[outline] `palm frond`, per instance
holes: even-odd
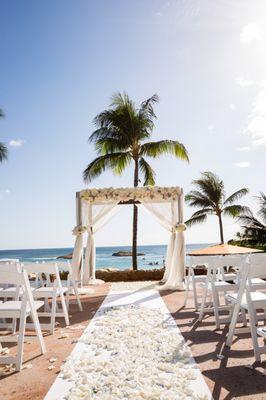
[[[223,202],[224,194],[224,186],[223,181],[219,179],[219,177],[210,171],[206,171],[201,174],[201,178],[192,181],[192,185],[193,183],[198,189],[200,191],[214,203],[218,206],[219,205],[221,206]]]
[[[102,154],[102,155],[110,153],[121,152],[127,152],[130,150],[128,145],[127,143],[123,143],[123,141],[115,138],[100,138],[102,139],[98,139],[95,143],[95,148],[98,154]]]
[[[5,116],[5,115],[2,109],[0,107],[0,118]]]
[[[142,101],[139,111],[139,115],[140,119],[142,119],[146,120],[147,126],[150,130],[152,130],[154,126],[154,119],[156,119],[157,118],[155,113],[154,110],[153,105],[159,102],[159,98],[157,94],[155,94],[143,102]]]
[[[265,195],[262,191],[259,196],[257,196],[258,201],[260,206],[260,208],[258,212],[259,218],[260,216],[265,224],[266,224],[266,193]]]
[[[203,214],[209,215],[214,214],[214,212],[213,208],[203,208],[203,209],[196,211],[192,214],[191,218],[197,217],[202,215]]]
[[[208,198],[208,197],[197,190],[191,190],[185,197],[185,199],[186,203],[193,207],[199,208],[200,207],[204,207],[202,208],[208,207],[215,208],[215,205],[212,200]]]
[[[230,216],[234,218],[239,216],[242,214],[248,214],[250,211],[251,210],[247,207],[240,205],[233,204],[235,205],[230,205],[225,207],[223,210],[224,215]]]
[[[101,138],[115,138],[123,141],[124,142],[130,143],[133,134],[132,131],[132,123],[131,119],[128,114],[128,110],[123,109],[118,110],[108,109],[110,110],[105,110],[97,115],[94,119],[94,123],[97,128],[90,136],[89,139],[90,142],[94,142]]]
[[[112,166],[111,167],[114,173],[118,175],[121,175],[132,160],[132,156],[131,156],[130,152],[126,152],[122,153],[115,153],[117,154]],[[114,152],[113,154],[115,154]]]
[[[172,154],[177,157],[183,160],[189,161],[189,159],[187,151],[184,145],[181,143],[177,141],[167,140],[163,140],[155,142],[151,142],[143,144],[141,148],[141,152],[143,155],[151,157],[156,158],[162,155],[163,154]]]
[[[266,226],[262,223],[251,213],[252,214],[242,214],[238,216],[238,222],[244,225],[249,226],[253,226],[257,228],[260,227],[262,228]]]
[[[143,185],[145,186],[149,185],[154,186],[155,184],[155,177],[156,175],[154,171],[147,161],[142,157],[141,157],[139,161],[139,165],[141,173],[144,175],[144,181]]]
[[[196,224],[202,223],[206,221],[207,219],[207,214],[203,214],[198,216],[193,217],[193,216],[188,220],[184,223],[188,226],[186,227],[190,227]]]
[[[224,205],[229,205],[233,203],[234,201],[238,200],[248,193],[249,191],[249,189],[247,188],[243,188],[235,192],[231,195],[224,201]]]
[[[108,154],[100,156],[93,160],[86,168],[83,173],[83,178],[85,182],[90,182],[94,178],[100,175],[107,169],[112,169],[115,173],[120,174],[130,162],[131,158],[130,154],[125,153],[121,153],[117,152],[119,153]]]
[[[4,143],[0,142],[0,162],[4,162],[2,161],[7,160],[8,156],[8,150]]]

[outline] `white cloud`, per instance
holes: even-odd
[[[162,17],[163,16],[162,12],[156,12],[155,16],[156,14],[156,17]]]
[[[242,87],[246,87],[253,86],[255,83],[255,81],[247,79],[246,80],[243,76],[239,76],[235,78],[235,80],[236,84]]]
[[[261,40],[263,35],[262,32],[262,31],[257,24],[258,23],[253,22],[251,23],[249,23],[243,27],[240,36],[240,43],[245,45],[249,45],[254,42],[256,41],[260,41]]]
[[[250,162],[246,161],[240,161],[242,162],[238,162],[234,164],[236,167],[242,168],[246,168],[250,166]]]
[[[214,129],[214,125],[210,124],[210,126],[209,124],[207,128],[209,131],[213,131]]]
[[[10,190],[8,189],[0,189],[0,200],[2,200],[5,196],[10,194]]]
[[[12,139],[14,140],[10,140],[9,145],[13,147],[21,147],[24,143],[25,145],[25,140],[19,139]]]
[[[252,104],[251,112],[248,117],[248,121],[246,129],[246,134],[250,136],[253,146],[259,146],[266,145],[266,81],[262,81],[260,85],[258,92]]]
[[[235,111],[237,107],[236,106],[235,104],[231,103],[230,102],[229,107],[231,111]]]
[[[237,149],[238,151],[247,152],[251,150],[252,149],[248,146],[242,146],[244,147],[240,147]]]

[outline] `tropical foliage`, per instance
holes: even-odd
[[[242,226],[242,230],[236,234],[236,240],[233,241],[237,244],[244,246],[261,248],[266,250],[266,193],[261,192],[257,198],[259,205],[259,209],[257,213],[257,217],[250,211],[242,214],[237,218]]]
[[[154,185],[156,176],[155,172],[147,161],[146,157],[157,158],[163,154],[171,154],[183,160],[188,161],[188,154],[184,145],[178,141],[171,140],[149,141],[153,130],[156,117],[154,110],[154,106],[158,101],[158,96],[154,95],[141,103],[139,107],[131,100],[127,94],[118,93],[113,95],[110,107],[96,116],[94,120],[97,129],[90,136],[89,141],[94,144],[98,155],[87,167],[83,173],[84,181],[88,182],[97,177],[107,169],[111,169],[114,173],[120,175],[133,161],[134,169],[134,176],[133,183],[134,187],[138,186],[140,182],[144,185]],[[132,257],[133,269],[137,269],[137,225],[138,213],[137,206],[133,205],[133,230]]]
[[[4,143],[0,142],[0,163],[7,159],[8,155],[8,151],[7,148]],[[0,108],[0,118],[4,117],[4,114],[2,110]]]
[[[187,226],[191,226],[198,223],[202,223],[206,221],[208,215],[216,215],[218,218],[221,243],[224,243],[224,239],[222,215],[229,216],[234,218],[239,216],[242,213],[249,214],[249,208],[236,203],[236,202],[249,192],[247,188],[243,188],[235,192],[228,197],[226,195],[223,181],[216,175],[210,171],[202,172],[200,179],[191,181],[195,188],[188,193],[185,198],[186,202],[191,206],[199,209],[191,215],[190,219],[186,223]]]

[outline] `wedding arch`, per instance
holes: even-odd
[[[85,283],[95,284],[100,283],[95,276],[96,259],[95,242],[95,233],[109,221],[116,213],[121,205],[135,204],[139,207],[143,208],[158,220],[161,226],[170,232],[170,236],[167,248],[164,274],[161,289],[183,289],[185,246],[184,232],[186,228],[183,221],[183,190],[179,187],[156,187],[144,186],[146,187],[128,188],[121,188],[87,189],[76,193],[76,226],[73,230],[73,233],[76,237],[72,261],[72,267],[77,277],[81,273],[81,280]],[[87,240],[84,261],[83,258],[83,243],[85,234],[87,234]]]

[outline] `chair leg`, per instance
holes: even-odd
[[[79,310],[79,311],[83,311],[82,303],[81,302],[78,292],[77,286],[75,285],[73,285],[74,292],[76,297]]]
[[[65,299],[67,310],[69,311],[70,296],[70,287],[66,293],[66,299]]]
[[[65,322],[68,327],[69,324],[69,318],[67,309],[65,301],[64,295],[60,290],[60,298],[63,311]]]
[[[226,346],[231,347],[233,337],[237,321],[238,317],[239,309],[240,309],[240,305],[238,303],[234,305],[233,312],[231,320],[229,327],[229,331],[227,336],[226,345]]]
[[[209,283],[207,279],[206,282],[203,295],[201,304],[199,318],[198,317],[199,322],[201,322],[203,318],[205,305],[206,304],[206,300],[208,292],[208,285]]]
[[[50,325],[50,333],[53,334],[54,334],[55,324],[56,311],[57,303],[56,291],[55,291],[52,298],[51,312]]]
[[[13,318],[12,323],[12,334],[15,334],[17,327],[17,319],[15,318]]]
[[[219,304],[220,304],[219,300],[219,296],[214,286],[213,289],[213,301],[214,313],[216,324],[216,328],[219,329],[220,329],[220,325],[219,310]]]
[[[186,307],[188,298],[189,288],[190,272],[189,270],[188,273],[188,274],[186,278],[186,287],[185,296],[184,303],[184,307]]]
[[[33,305],[32,304],[31,311],[31,316],[30,316],[33,322],[35,331],[38,339],[41,350],[41,353],[44,354],[46,353],[46,348],[42,333],[39,320],[38,317],[37,312]]]
[[[255,311],[252,306],[252,310],[251,307],[248,307],[249,320],[250,324],[251,335],[253,344],[255,360],[260,362],[261,360],[259,347],[258,342],[257,330],[256,323]]]
[[[194,275],[191,276],[192,281],[193,293],[194,298],[195,310],[198,311],[199,307],[199,305],[197,293],[197,289],[195,279],[194,280]]]
[[[19,330],[18,346],[16,360],[16,364],[15,362],[16,367],[16,371],[20,371],[22,367],[23,354],[24,342],[25,331],[26,319],[26,305],[25,303],[23,307],[22,305],[22,309],[20,317]]]
[[[247,326],[247,322],[246,313],[244,308],[241,308],[241,314],[243,322],[243,326]]]

